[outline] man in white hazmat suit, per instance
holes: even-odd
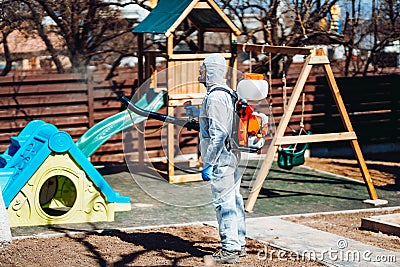
[[[241,180],[238,169],[238,163],[239,159],[231,149],[230,145],[230,141],[232,133],[232,123],[235,115],[232,97],[233,91],[226,85],[225,78],[227,68],[225,58],[218,54],[212,54],[206,57],[200,69],[199,82],[203,83],[208,89],[202,104],[199,121],[200,123],[200,147],[203,163],[203,170],[202,175],[204,180],[209,180],[211,184],[213,203],[219,227],[219,233],[222,245],[222,249],[213,255],[213,260],[217,263],[234,263],[239,261],[239,256],[246,256],[245,245],[245,237],[246,233],[245,218],[243,199],[239,191]]]

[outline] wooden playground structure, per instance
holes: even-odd
[[[204,97],[205,91],[205,87],[197,82],[199,68],[206,56],[210,54],[206,47],[205,38],[205,34],[210,32],[225,34],[229,40],[227,44],[227,50],[221,53],[225,57],[228,66],[236,69],[236,56],[230,44],[242,33],[212,0],[208,1],[186,0],[182,2],[183,8],[174,11],[169,1],[161,0],[158,4],[151,12],[133,31],[137,35],[138,41],[138,76],[139,84],[141,84],[147,79],[156,75],[156,58],[162,58],[166,59],[167,67],[166,87],[167,95],[167,115],[174,116],[176,107],[182,106],[184,102],[190,100],[193,105],[199,105]],[[195,181],[201,181],[201,173],[176,175],[175,170],[175,145],[177,142],[177,127],[172,124],[167,124],[167,149],[168,167],[167,174],[170,183],[175,183]],[[161,34],[165,36],[166,40],[165,51],[146,50],[144,46],[145,44],[145,34]],[[193,39],[197,39],[196,48],[197,51],[175,51],[176,46],[184,40],[188,39],[193,30],[193,26],[199,34]],[[187,30],[187,32],[181,33],[178,27],[183,23],[190,23],[194,25]],[[165,16],[165,9],[170,14],[175,12],[177,16],[177,20],[171,20]],[[153,81],[153,86],[157,88],[157,81]],[[142,135],[140,143],[144,143]],[[140,148],[139,151],[144,151],[144,148]],[[141,155],[139,160],[144,160]],[[158,20],[161,24],[156,24]]]
[[[287,145],[295,143],[309,143],[339,141],[350,141],[352,148],[357,160],[370,197],[366,202],[376,205],[381,205],[388,202],[379,199],[376,192],[355,133],[335,79],[327,56],[322,48],[314,48],[241,44],[229,45],[229,51],[223,51],[222,54],[232,68],[237,68],[236,57],[237,51],[242,49],[248,52],[290,55],[305,55],[305,61],[282,118],[270,145],[251,191],[245,207],[246,211],[252,211],[259,193],[270,169],[279,146]],[[205,89],[198,83],[185,84],[186,81],[196,81],[200,64],[209,53],[205,52],[204,36],[205,32],[223,32],[228,34],[230,43],[234,43],[240,31],[226,16],[213,1],[192,1],[186,0],[182,9],[170,11],[177,15],[175,20],[169,19],[163,19],[165,9],[171,8],[167,1],[163,0],[152,10],[150,14],[133,32],[137,35],[139,47],[138,56],[138,79],[140,84],[153,75],[156,68],[156,57],[164,57],[167,62],[167,67],[172,69],[167,75],[167,115],[175,116],[175,108],[182,105],[186,100],[191,100],[193,105],[199,105],[204,97]],[[285,136],[285,131],[313,66],[322,66],[330,88],[331,92],[345,128],[345,132],[339,132],[309,135]],[[174,162],[176,137],[176,127],[168,123],[167,140],[168,178],[170,183],[188,182],[201,180],[200,173],[192,174],[176,175]],[[187,34],[180,35],[178,30],[181,24],[190,22],[195,26],[195,30],[188,30],[189,35],[197,30],[197,50],[183,53],[175,51],[176,45],[187,38]],[[145,50],[145,34],[155,34],[163,34],[166,39],[166,51],[155,51]],[[209,21],[200,19],[206,15],[213,14],[213,19]],[[157,26],[157,21],[162,24]]]

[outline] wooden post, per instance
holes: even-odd
[[[144,80],[143,73],[144,69],[143,58],[144,47],[143,49],[144,42],[144,38],[143,33],[138,33],[138,83],[139,89],[142,84],[143,84]],[[143,130],[143,123],[139,123],[141,124],[137,125],[139,130],[138,133],[138,154],[139,166],[142,167],[144,166],[144,159],[145,143],[145,139],[144,135],[141,131]]]
[[[168,173],[168,177],[170,178],[174,176],[175,166],[175,127],[173,124],[169,123],[167,126],[167,155]],[[174,116],[174,107],[168,104],[167,109],[167,114],[170,116]]]
[[[143,45],[144,39],[143,33],[138,33],[137,37],[138,47],[138,80],[139,88],[143,82],[144,77],[143,76],[144,66],[143,61],[144,43]]]
[[[87,82],[88,101],[88,128],[91,128],[93,125],[94,127],[94,94],[93,89],[94,91],[93,80],[93,73],[91,72],[88,73]]]
[[[334,97],[335,102],[339,110],[341,117],[343,123],[346,129],[350,132],[354,132],[353,128],[351,124],[350,119],[346,110],[344,103],[337,85],[331,68],[329,64],[324,64],[324,71],[327,78],[332,93]],[[357,139],[351,140],[351,144],[360,168],[364,182],[366,183],[368,192],[371,200],[375,200],[379,198],[378,197],[371,178],[362,153]]]

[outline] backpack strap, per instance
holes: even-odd
[[[235,143],[233,139],[233,136],[237,136],[237,129],[236,129],[238,124],[236,116],[234,115],[232,119],[233,119],[232,126],[232,133],[228,135],[228,137],[225,141],[225,145],[228,151],[230,151],[235,147]],[[223,87],[216,87],[209,91],[211,92],[207,93],[210,94],[215,91],[223,91],[227,93],[231,96],[232,100],[233,109],[233,113],[235,113],[236,107],[236,103],[238,100],[238,96],[236,92]]]
[[[236,103],[238,99],[238,96],[236,92],[223,87],[216,87],[212,89],[208,94],[210,94],[215,91],[223,91],[227,93],[231,96],[234,109],[235,110]]]

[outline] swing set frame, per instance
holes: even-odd
[[[238,44],[237,50],[245,48],[248,52],[277,53],[293,55],[298,54],[306,56],[305,61],[297,81],[294,87],[285,111],[280,121],[275,134],[267,151],[266,156],[260,168],[245,205],[245,209],[248,213],[252,211],[260,191],[268,174],[273,162],[279,146],[288,145],[295,143],[309,143],[350,140],[351,145],[359,166],[361,173],[369,194],[370,199],[363,201],[376,206],[387,204],[389,201],[379,199],[375,189],[358,141],[356,133],[355,133],[335,79],[327,56],[322,48],[305,48],[282,46],[256,45],[246,44],[244,48],[242,44]],[[322,66],[329,86],[346,131],[342,132],[318,134],[290,136],[284,136],[286,128],[287,128],[291,117],[313,66]]]

